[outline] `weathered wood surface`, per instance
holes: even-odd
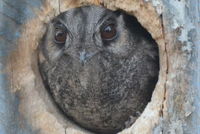
[[[164,113],[164,120],[162,125],[160,125],[163,129],[163,133],[182,134],[200,134],[200,0],[164,0],[163,3],[164,8],[163,12],[163,16],[165,35],[165,40],[167,44],[168,66],[168,72],[166,86],[166,107]]]
[[[147,0],[143,1],[139,0],[81,0],[74,1],[68,0],[61,0],[60,10],[58,0],[1,0],[0,3],[0,134],[56,134],[54,133],[64,134],[66,128],[66,133],[73,134],[77,133],[79,134],[88,132],[83,131],[67,121],[60,121],[60,116],[57,116],[57,112],[53,109],[51,104],[46,104],[45,102],[49,103],[48,97],[44,96],[45,92],[40,92],[37,88],[42,88],[37,84],[41,81],[37,77],[36,73],[32,70],[28,73],[23,70],[30,69],[29,64],[32,59],[28,57],[29,55],[24,54],[28,48],[28,52],[35,52],[30,50],[29,45],[34,47],[35,39],[39,39],[37,28],[44,28],[38,25],[47,22],[53,16],[66,9],[70,4],[74,4],[72,7],[78,6],[84,4],[101,4],[109,8],[114,9],[120,8],[136,16],[143,26],[145,26],[159,44],[161,69],[158,83],[151,101],[137,122],[129,128],[121,132],[121,134],[200,134],[200,44],[200,0]],[[13,84],[17,77],[13,74],[18,74],[21,79],[22,85]],[[8,57],[19,46],[18,54],[10,60]],[[44,13],[39,15],[37,10]],[[31,27],[35,27],[32,30],[26,29]],[[49,6],[45,6],[46,3],[50,3]],[[7,66],[11,66],[7,72]],[[18,64],[21,70],[16,67]],[[30,35],[35,37],[30,39]],[[22,63],[18,62],[22,60]]]
[[[24,24],[28,20],[35,16],[33,9],[42,5],[42,4],[41,0],[33,0],[35,1],[29,0],[0,0],[0,134],[30,134],[34,133],[28,123],[22,123],[23,119],[22,121],[20,114],[18,110],[19,99],[17,94],[13,94],[10,90],[11,86],[6,73],[5,70],[6,66],[6,62],[11,51],[15,49],[16,49],[16,42],[18,38],[20,38],[23,23]],[[23,124],[25,126],[20,126]]]

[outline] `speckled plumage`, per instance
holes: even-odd
[[[119,11],[112,11],[101,7],[93,6],[86,6],[84,7],[76,8],[62,13],[51,21],[48,26],[46,33],[43,38],[39,47],[40,56],[39,57],[39,67],[43,80],[45,84],[59,108],[69,117],[74,121],[83,127],[99,133],[107,134],[116,133],[125,127],[125,123],[131,116],[136,117],[141,113],[150,99],[153,90],[157,81],[159,69],[158,49],[156,44],[149,35],[134,18]],[[116,24],[117,36],[114,40],[108,41],[102,40],[100,34],[100,28],[108,22],[108,20],[112,20],[112,22]],[[57,44],[53,41],[54,37],[54,24],[58,22],[64,25],[67,30],[67,38],[64,45]]]

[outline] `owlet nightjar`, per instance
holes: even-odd
[[[158,50],[157,45],[146,30],[141,26],[133,16],[130,16],[121,11],[113,11],[97,6],[85,6],[82,7],[71,9],[57,16],[48,24],[46,32],[39,46],[39,68],[43,81],[56,104],[67,117],[83,127],[90,130],[98,133],[109,134],[115,133],[121,130],[125,127],[125,122],[131,118],[129,117],[137,117],[144,109],[151,97],[154,88],[158,78],[159,64]]]

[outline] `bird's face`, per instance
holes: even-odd
[[[126,30],[122,15],[116,12],[111,11],[103,8],[97,7],[82,7],[84,8],[73,9],[69,11],[65,12],[61,14],[57,17],[49,24],[47,33],[45,39],[45,44],[43,47],[44,53],[45,51],[45,56],[49,61],[53,62],[57,60],[64,55],[67,55],[83,65],[95,56],[102,52],[107,52],[114,56],[121,57],[128,55],[127,51],[130,51],[130,45],[133,45],[129,41],[128,31]]]

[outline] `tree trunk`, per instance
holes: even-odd
[[[200,88],[200,62],[199,58],[200,52],[200,6],[200,1],[198,0],[186,1],[188,0],[182,1],[164,0],[163,3],[164,9],[163,16],[165,35],[166,46],[168,61],[168,72],[166,84],[167,93],[166,98],[167,98],[166,105],[166,112],[165,110],[163,125],[162,123],[164,133],[196,134],[200,134],[200,115],[199,106]]]
[[[136,17],[141,24],[145,27],[156,41],[159,47],[160,67],[159,78],[151,100],[141,115],[132,126],[118,133],[123,134],[200,134],[200,41],[200,0],[121,0],[33,0],[1,0],[0,3],[0,92],[0,134],[76,134],[86,134],[91,133],[77,126],[62,116],[52,102],[41,81],[40,75],[38,71],[37,62],[37,46],[39,41],[44,33],[46,24],[53,17],[61,12],[74,7],[91,4],[102,5],[112,10],[121,9]]]

